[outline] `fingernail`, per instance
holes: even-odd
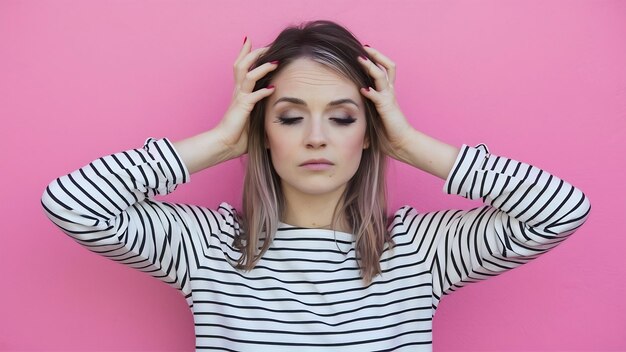
[[[245,36],[243,42],[244,45],[247,39],[247,36]]]
[[[269,85],[265,88],[270,89],[274,88],[274,85]]]
[[[366,44],[363,45],[366,47],[370,47],[370,45]]]
[[[367,61],[367,58],[365,56],[361,55],[359,55],[359,59],[360,58],[363,60]]]
[[[365,87],[364,89],[369,92],[370,91],[370,87]]]
[[[279,60],[275,60],[270,62],[272,64],[278,64],[279,62]]]

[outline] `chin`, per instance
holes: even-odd
[[[310,195],[319,195],[319,196],[328,194],[336,192],[344,186],[340,185],[336,187],[329,187],[329,185],[322,186],[318,187],[316,187],[309,185],[308,187],[298,188],[294,188],[301,193],[307,194]]]
[[[296,184],[292,183],[288,186],[299,193],[310,195],[318,195],[320,196],[336,192],[343,189],[348,183],[334,182],[332,184],[328,182],[328,178],[326,178],[322,180],[309,181],[306,185],[302,184]]]

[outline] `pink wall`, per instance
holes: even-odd
[[[487,282],[471,285],[444,299],[435,319],[434,345],[437,351],[626,350],[626,264],[624,259],[626,216],[625,162],[626,137],[626,1],[353,1],[203,1],[0,1],[0,130],[2,242],[0,249],[0,350],[115,350],[192,351],[194,344],[192,316],[178,293],[160,282],[86,251],[56,229],[42,213],[38,198],[49,181],[104,154],[141,146],[146,137],[169,137],[174,140],[208,129],[222,117],[232,92],[231,67],[245,35],[250,36],[254,47],[267,44],[287,24],[318,18],[332,19],[347,25],[362,41],[378,48],[398,63],[397,99],[416,128],[456,145],[486,143],[494,153],[539,165],[579,187],[588,195],[593,206],[591,219],[570,239],[541,258]],[[392,207],[408,203],[423,211],[478,205],[441,193],[442,181],[400,164],[394,164],[390,175]],[[201,173],[167,199],[212,206],[224,200],[239,205],[242,165],[236,160]]]

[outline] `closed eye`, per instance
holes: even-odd
[[[357,120],[349,116],[345,118],[331,118],[331,120],[335,121],[337,124],[342,125],[348,125],[353,123]]]
[[[293,125],[298,123],[304,118],[302,117],[291,117],[279,116],[276,122],[277,122],[283,125]],[[356,119],[350,116],[347,117],[343,118],[331,118],[329,119],[333,121],[339,125],[346,126],[351,124],[355,122],[357,120]]]
[[[304,118],[300,117],[287,117],[281,116],[277,118],[277,122],[284,125],[292,125],[297,123]]]

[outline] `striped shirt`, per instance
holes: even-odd
[[[215,209],[152,200],[153,196],[167,194],[190,179],[189,173],[173,146],[167,139],[148,139],[143,147],[102,157],[75,171],[51,182],[42,195],[42,205],[50,220],[85,248],[122,264],[149,274],[180,291],[194,314],[196,350],[256,351],[331,350],[354,351],[432,351],[432,320],[441,298],[467,284],[494,276],[525,263],[556,246],[583,224],[590,211],[589,201],[579,189],[539,168],[507,158],[491,155],[483,144],[473,148],[464,144],[444,185],[444,192],[483,201],[484,205],[470,210],[453,210],[419,213],[408,205],[396,210],[389,228],[396,245],[392,248],[386,247],[380,259],[382,273],[366,286],[360,277],[352,234],[329,230],[301,228],[281,223],[270,247],[254,269],[248,272],[237,270],[233,265],[241,255],[232,243],[240,228],[234,217],[235,209],[225,202]]]

